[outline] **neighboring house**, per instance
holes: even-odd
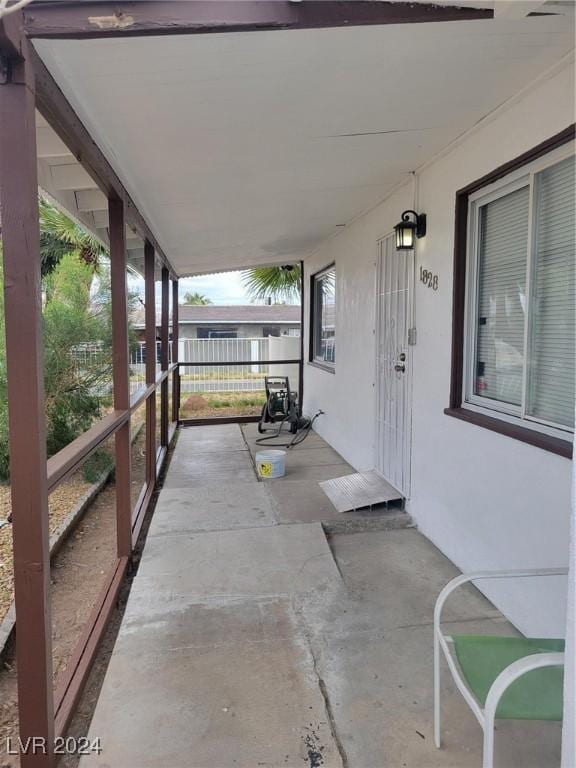
[[[229,306],[207,305],[184,305],[179,305],[179,331],[181,339],[194,338],[203,339],[226,338],[263,338],[271,336],[298,336],[300,331],[300,307],[295,305],[247,305]]]
[[[179,340],[192,339],[216,339],[220,338],[233,339],[261,338],[285,336],[300,336],[301,306],[293,305],[184,305],[179,305]],[[141,341],[144,337],[144,311],[140,308],[134,318],[134,326]]]

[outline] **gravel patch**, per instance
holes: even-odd
[[[49,516],[50,534],[54,533],[58,528],[60,524],[76,504],[89,490],[92,484],[85,481],[79,470],[50,494],[49,501]],[[13,600],[13,567],[12,544],[12,527],[9,523],[0,529],[0,621],[2,620]],[[10,487],[4,484],[0,489],[0,518],[7,519],[11,511]]]

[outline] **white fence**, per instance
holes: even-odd
[[[180,385],[182,393],[235,392],[255,392],[263,389],[263,378],[267,371],[267,365],[261,365],[257,362],[268,358],[268,338],[216,338],[214,339],[184,339],[179,344],[179,362],[207,363],[206,365],[184,367],[180,368]],[[223,365],[221,363],[245,361],[243,365]],[[220,363],[220,365],[211,365],[211,363]]]
[[[141,387],[145,386],[146,380],[146,346],[145,342],[139,342],[131,348],[130,357],[130,392],[132,393]],[[156,353],[155,357],[156,363],[156,372],[159,373],[161,369],[161,344],[159,340],[156,343]],[[169,343],[169,363],[172,363],[172,340]]]
[[[264,390],[264,376],[269,375],[289,375],[293,388],[297,388],[298,372],[298,365],[272,365],[273,359],[297,359],[299,355],[299,338],[283,336],[281,337],[226,339],[186,339],[179,342],[179,362],[207,363],[203,365],[182,367],[180,371],[181,393],[233,392],[257,392]],[[244,365],[223,365],[222,363],[243,361]]]
[[[202,339],[184,339],[179,342],[179,361],[184,362],[203,362],[207,363],[241,361],[266,361],[269,356],[269,338],[224,338]],[[259,366],[255,364],[251,366],[255,373],[259,373]]]
[[[184,339],[179,341],[179,361],[203,364],[180,368],[182,393],[231,392],[254,392],[263,390],[265,375],[289,376],[292,387],[296,390],[298,378],[298,364],[274,364],[273,360],[299,359],[299,337],[282,336],[280,337],[225,339]],[[133,392],[145,385],[146,347],[144,342],[139,342],[130,352],[130,391]],[[83,369],[98,366],[104,354],[100,346],[87,344],[78,346],[74,351],[78,366]],[[105,395],[111,392],[111,384],[99,385],[99,394]],[[160,342],[156,349],[156,370],[160,371]],[[233,362],[242,362],[242,365],[224,365]],[[170,344],[170,362],[172,357]]]

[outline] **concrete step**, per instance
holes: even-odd
[[[389,531],[416,527],[410,515],[402,510],[372,508],[374,509],[341,514],[338,518],[322,521],[322,527],[327,534],[348,534],[375,531]]]

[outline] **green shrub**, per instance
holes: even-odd
[[[263,397],[261,396],[248,394],[243,396],[235,393],[228,396],[224,395],[207,396],[207,406],[210,408],[219,409],[229,407],[244,407],[261,406],[263,403]]]
[[[114,459],[110,452],[104,449],[100,449],[95,451],[85,463],[83,466],[83,476],[85,481],[91,483],[95,483],[101,476],[105,472],[112,469],[114,465]]]
[[[42,258],[44,376],[47,455],[51,457],[88,429],[111,404],[110,389],[112,377],[112,332],[109,270],[104,248],[90,235],[48,203],[41,201]],[[2,254],[0,245],[0,482],[9,482],[9,446]],[[96,453],[83,471],[91,476],[102,473],[106,461],[111,462],[110,453],[104,452],[109,459],[104,459]],[[131,292],[128,296],[129,309],[133,308],[137,299]],[[135,344],[134,330],[129,328],[129,344]],[[77,354],[85,348],[93,353],[88,355]]]

